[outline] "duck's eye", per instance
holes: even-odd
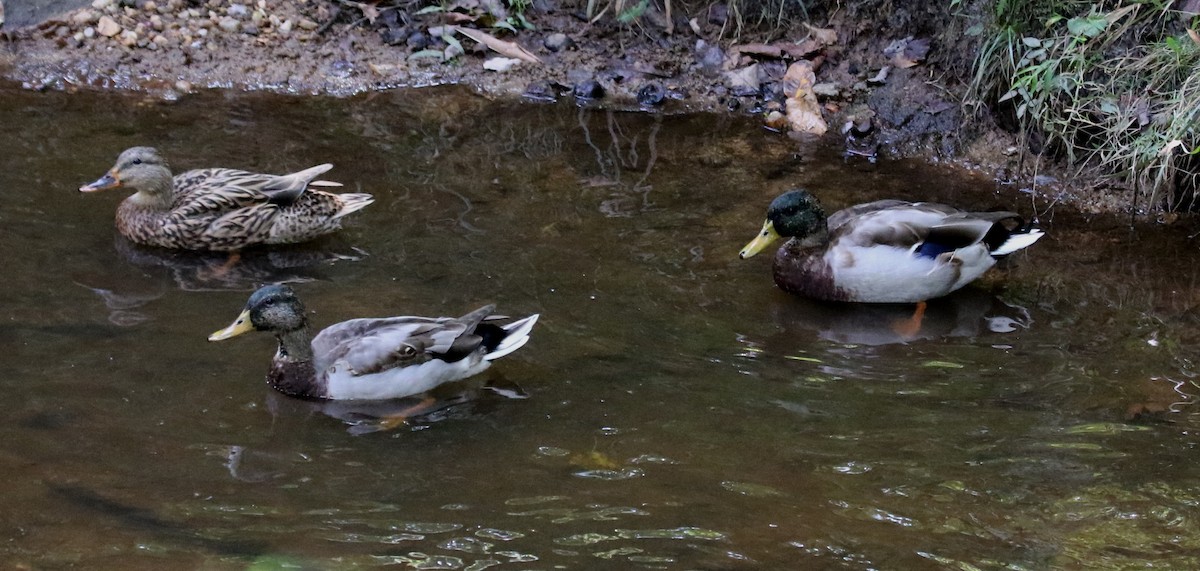
[[[142,159],[138,158],[136,158],[132,161],[134,165],[139,165],[143,163]]]
[[[398,350],[399,355],[404,358],[410,358],[416,355],[416,348],[410,345],[402,345]]]

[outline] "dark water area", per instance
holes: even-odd
[[[1125,219],[1082,216],[959,170],[909,162],[843,160],[836,150],[764,132],[744,118],[703,115],[667,116],[527,103],[496,103],[452,88],[397,92],[343,100],[205,93],[172,103],[119,95],[33,93],[0,88],[0,215],[4,276],[0,297],[0,386],[8,408],[0,420],[0,475],[4,480],[0,567],[18,569],[359,569],[1050,569],[1194,568],[1200,565],[1200,471],[1196,470],[1197,247],[1188,224],[1132,228]],[[771,284],[770,255],[740,262],[736,253],[757,231],[770,198],[795,185],[807,186],[831,209],[885,197],[1038,213],[1048,236],[967,290],[931,304],[920,334],[904,339],[893,326],[912,309],[821,304],[790,297]],[[543,314],[528,346],[498,362],[485,376],[444,388],[438,410],[398,429],[374,432],[371,420],[390,404],[322,406],[277,395],[262,381],[275,343],[265,334],[209,344],[205,336],[229,323],[257,283],[292,282],[319,326],[362,315],[459,315],[489,301],[510,315]],[[214,165],[282,173],[332,161],[327,178],[377,198],[339,234],[304,247],[253,252],[228,271],[223,257],[144,251],[115,238],[113,215],[122,192],[80,196],[74,189],[102,174],[126,146],[157,146],[177,171]]]

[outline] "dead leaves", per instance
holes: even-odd
[[[815,75],[811,62],[802,60],[794,63],[788,68],[783,80],[786,92],[790,94],[785,103],[787,123],[792,130],[820,136],[826,132],[828,127],[821,114],[821,108],[813,89],[815,82]]]
[[[892,42],[884,51],[884,55],[889,58],[890,63],[897,68],[904,69],[916,66],[925,59],[930,48],[929,40],[925,38],[915,39],[911,36],[904,39]]]
[[[535,64],[542,64],[542,60],[515,42],[501,40],[487,33],[473,28],[453,27],[456,31],[502,55]]]

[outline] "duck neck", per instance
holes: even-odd
[[[310,336],[307,323],[299,329],[288,331],[278,332],[276,336],[279,342],[278,355],[286,360],[294,362],[308,362],[313,360],[313,354]]]
[[[170,210],[174,201],[174,182],[170,172],[165,170],[156,176],[150,177],[142,177],[137,186],[137,192],[130,196],[128,201],[136,206],[147,209],[165,211]]]

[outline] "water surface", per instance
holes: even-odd
[[[1188,568],[1200,565],[1200,478],[1195,467],[1196,245],[1186,225],[1132,228],[1123,219],[1083,219],[1056,205],[974,175],[918,163],[846,161],[835,150],[762,131],[749,119],[704,115],[665,116],[527,103],[497,103],[452,89],[395,92],[343,100],[204,93],[174,103],[120,96],[5,91],[0,96],[0,220],[5,278],[0,294],[0,385],[10,409],[0,420],[0,474],[5,478],[0,565],[9,568],[164,569],[364,568],[479,569],[905,569]],[[759,227],[768,200],[796,184],[810,188],[831,209],[888,196],[1039,213],[1049,236],[971,288],[932,305],[920,336],[903,340],[892,327],[909,309],[822,305],[785,295],[771,284],[769,256],[738,262],[736,253]],[[497,362],[490,375],[446,388],[439,411],[396,430],[368,433],[374,409],[323,408],[277,395],[262,383],[274,341],[260,334],[211,345],[204,338],[233,318],[258,282],[291,281],[320,326],[352,317],[400,314],[458,315],[492,301],[507,315],[543,314],[529,346]],[[130,247],[114,236],[112,217],[122,194],[78,195],[76,187],[101,175],[124,147],[156,145],[178,170],[219,165],[280,173],[332,161],[329,178],[378,197],[343,233],[303,248],[250,254],[233,272],[218,271],[224,258],[172,255]]]

